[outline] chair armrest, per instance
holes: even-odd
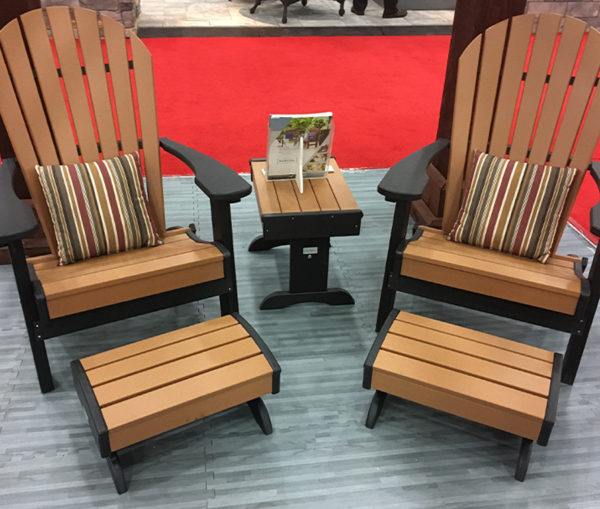
[[[37,229],[38,225],[35,216],[31,207],[17,197],[13,189],[12,182],[12,176],[17,167],[15,159],[4,159],[0,166],[0,246],[4,246],[12,242],[32,235]]]
[[[600,202],[594,206],[590,210],[590,232],[597,236],[600,236]],[[592,177],[596,183],[596,184],[600,191],[600,162],[597,161],[590,164],[590,172]]]
[[[251,185],[231,169],[218,161],[186,146],[175,142],[167,138],[160,138],[160,146],[167,152],[182,160],[194,172],[196,183],[211,200],[223,201],[233,203],[240,201],[242,197],[249,195],[252,189]]]
[[[406,157],[391,167],[378,185],[378,192],[384,196],[387,201],[397,202],[400,201],[412,201],[420,198],[429,179],[426,170],[434,156],[449,145],[449,140],[441,138]]]

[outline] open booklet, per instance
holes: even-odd
[[[328,172],[334,128],[331,112],[297,115],[270,115],[267,157],[267,180],[296,180],[300,191],[303,192],[303,180],[309,178],[324,178]]]

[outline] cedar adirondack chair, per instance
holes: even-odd
[[[151,54],[134,33],[126,33],[121,24],[94,11],[80,8],[52,7],[27,12],[0,30],[0,113],[29,189],[37,216],[51,249],[51,255],[26,259],[20,239],[35,231],[36,221],[30,208],[15,198],[10,183],[10,173],[16,165],[14,160],[3,162],[0,175],[0,202],[3,208],[0,218],[0,245],[8,245],[41,390],[46,393],[54,388],[44,340],[71,332],[208,297],[219,295],[222,315],[237,311],[238,307],[231,226],[230,205],[252,192],[250,185],[226,166],[198,152],[165,138],[159,140]],[[64,266],[57,266],[57,245],[50,216],[35,169],[36,164],[68,164],[110,157],[141,150],[146,176],[150,208],[164,243],[159,246],[99,257]],[[159,147],[183,160],[194,171],[196,183],[210,199],[214,242],[201,242],[190,228],[166,229]]]
[[[396,202],[376,327],[378,331],[393,306],[396,290],[455,304],[567,332],[570,336],[561,381],[573,384],[600,296],[600,252],[597,248],[588,277],[582,275],[588,260],[554,254],[584,175],[589,170],[596,181],[600,182],[600,166],[589,164],[600,134],[600,94],[597,89],[600,63],[600,33],[580,20],[553,14],[525,14],[496,24],[472,41],[460,56],[451,141],[440,139],[409,156],[392,167],[379,184],[378,191],[389,201]],[[458,214],[465,183],[470,178],[474,149],[512,159],[556,166],[571,166],[579,170],[568,196],[550,259],[545,265],[537,261],[445,240]],[[426,169],[433,156],[450,144],[449,171],[442,230],[419,227],[412,238],[405,239],[411,202],[419,198],[427,181]],[[600,234],[600,209],[596,206],[591,213],[591,232]]]

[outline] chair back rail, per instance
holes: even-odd
[[[39,219],[52,251],[56,255],[56,241],[49,212],[35,170],[36,164],[70,164],[83,161],[88,162],[140,150],[146,175],[149,201],[159,232],[165,232],[164,207],[159,152],[156,107],[151,55],[135,34],[127,33],[121,24],[92,10],[66,7],[50,7],[30,11],[11,21],[0,32],[0,112],[32,197]]]
[[[553,249],[555,251],[600,135],[600,94],[596,93],[600,63],[600,32],[593,28],[587,29],[586,22],[554,14],[525,14],[506,20],[491,27],[472,41],[464,51],[459,60],[447,189],[442,228],[445,233],[450,231],[457,217],[464,189],[471,176],[473,151],[478,149],[497,156],[556,166],[571,166],[579,170],[567,200]]]

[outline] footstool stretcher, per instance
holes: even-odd
[[[261,396],[279,391],[280,367],[268,348],[257,333],[243,317],[236,313],[133,343],[72,362],[72,372],[77,393],[86,413],[102,457],[106,458],[118,493],[124,493],[127,488],[117,453],[127,447],[165,432],[243,403],[248,403],[254,417],[265,434],[272,433],[270,418]]]
[[[390,394],[523,437],[514,478],[522,482],[526,475],[533,441],[546,446],[556,417],[562,359],[562,355],[513,341],[397,310],[392,310],[369,352],[364,367],[363,387],[376,389],[367,416],[366,427],[373,428],[381,411],[386,395]]]

